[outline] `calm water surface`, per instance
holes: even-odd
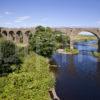
[[[100,59],[94,57],[90,55],[91,50],[92,51],[96,51],[96,48],[90,45],[96,43],[96,41],[89,41],[87,42],[81,42],[76,44],[75,47],[81,52],[77,55],[73,55],[59,54],[57,53],[53,55],[53,59],[55,60],[58,65],[59,68],[58,69],[55,73],[56,83],[55,87],[57,94],[60,98],[62,100],[100,100],[100,63]]]

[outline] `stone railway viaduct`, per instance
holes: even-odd
[[[34,33],[35,32],[35,28],[0,28],[0,37],[2,37],[8,40],[15,41],[13,42],[18,43],[22,42],[24,44],[28,44],[29,36],[30,33]],[[97,37],[98,41],[98,48],[100,48],[100,28],[75,28],[65,27],[63,28],[52,28],[53,31],[60,31],[64,33],[70,37],[70,47],[73,48],[73,44],[76,36],[81,32],[89,32],[93,34]]]
[[[22,42],[24,44],[28,44],[29,36],[29,35],[32,31],[32,34],[35,30],[35,28],[0,28],[0,37],[2,37],[8,40],[10,40],[16,43],[18,43]]]

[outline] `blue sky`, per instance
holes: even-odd
[[[84,27],[100,27],[100,0],[0,0],[0,26],[3,27],[31,27],[39,25],[49,26],[53,27],[54,26],[58,27],[62,26],[71,27],[69,26],[74,26],[79,27],[77,26]]]

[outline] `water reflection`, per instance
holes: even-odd
[[[75,76],[76,72],[76,70],[74,62],[74,55],[67,55],[68,57],[68,62],[67,69],[67,73],[72,76]]]
[[[98,62],[97,61],[97,65],[96,74],[96,82],[99,87],[100,85],[100,62]],[[100,59],[98,59],[99,61],[100,61]]]
[[[75,45],[75,47],[81,52],[77,55],[72,55],[58,54],[54,54],[52,58],[53,58],[59,67],[54,71],[56,80],[56,86],[55,88],[57,93],[61,100],[100,100],[100,63],[100,59],[98,59],[90,55],[90,51],[94,51],[98,50],[94,47],[90,45],[96,43],[96,41],[90,41],[88,42],[82,42]]]

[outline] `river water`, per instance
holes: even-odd
[[[100,63],[100,59],[95,57],[91,56],[90,52],[92,51],[96,51],[97,49],[90,45],[96,44],[96,41],[90,41],[86,42],[81,42],[74,45],[79,51],[79,53],[78,55],[74,55],[60,54],[58,53],[54,54],[52,58],[55,60],[58,66],[57,71],[55,71],[55,80],[56,78],[55,89],[57,94],[61,100],[100,100]]]

